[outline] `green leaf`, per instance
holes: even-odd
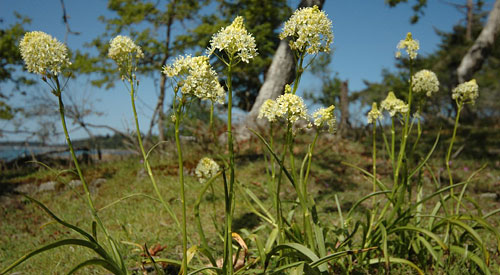
[[[437,263],[441,266],[443,266],[443,263],[440,256],[439,256],[437,252],[427,240],[421,236],[417,236],[417,240],[421,243],[422,243],[425,248],[426,248]]]
[[[97,243],[95,239],[92,236],[82,229],[78,227],[68,223],[64,221],[59,218],[52,212],[42,203],[35,199],[30,197],[30,196],[25,195],[25,197],[37,204],[39,206],[50,216],[57,222],[64,226],[69,228],[72,229],[78,233],[79,233],[90,241],[94,243]]]
[[[389,263],[390,265],[389,257],[389,253],[387,243],[387,232],[385,227],[382,222],[381,224],[380,222],[380,227],[382,235],[382,242],[383,240],[382,250],[384,255],[385,265],[387,272],[389,269]]]
[[[391,191],[390,190],[387,190],[383,191],[379,191],[371,193],[365,196],[360,199],[352,206],[347,215],[348,218],[356,208],[359,205],[364,201],[374,196],[380,195],[383,194],[391,193]]]
[[[343,256],[357,254],[366,252],[377,249],[377,247],[371,247],[369,248],[353,250],[349,250],[337,252],[330,254],[309,264],[312,267],[316,267],[326,263],[330,261]]]
[[[436,148],[437,145],[440,137],[440,131],[439,131],[433,146],[423,161],[412,171],[408,177],[409,178],[410,178],[422,168],[427,162],[433,153]]]
[[[296,267],[304,264],[306,262],[302,261],[298,261],[293,263],[281,266],[271,271],[268,272],[271,274],[282,274],[281,272],[287,269]]]
[[[252,129],[248,129],[257,136],[257,137],[265,144],[269,151],[278,163],[285,174],[292,184],[295,189],[297,189],[294,182],[293,178],[288,171],[284,166],[283,162],[281,160],[275,153],[272,149],[270,145],[266,142],[264,138],[254,130]]]
[[[397,231],[403,230],[404,231],[415,231],[420,233],[426,235],[436,241],[442,249],[446,251],[448,248],[446,245],[437,235],[430,231],[425,229],[409,225],[406,226],[398,227],[391,230],[388,232],[391,233]]]
[[[353,164],[346,162],[342,161],[341,164],[343,164],[358,170],[363,173],[369,177],[373,179],[374,177],[374,175],[366,170]],[[380,189],[384,190],[388,190],[389,188],[383,183],[378,179],[376,179],[376,182]]]
[[[271,232],[268,237],[268,239],[266,243],[265,248],[266,253],[268,253],[270,252],[275,241],[277,237],[279,232],[278,233],[278,228],[274,228]]]
[[[451,245],[453,246],[450,246],[450,251],[470,260],[477,264],[480,269],[481,269],[483,273],[488,275],[492,273],[490,271],[488,268],[487,264],[478,256],[472,252],[465,249],[461,247],[455,246]]]
[[[322,257],[326,256],[325,238],[324,239],[323,229],[320,225],[316,224],[313,225],[316,240],[316,244],[318,249],[319,256]]]
[[[206,267],[200,268],[191,272],[188,273],[188,275],[191,275],[198,274],[205,270],[214,270],[218,272],[216,273],[219,273],[223,271],[219,268],[217,267],[213,267],[213,266],[211,267]]]
[[[275,219],[274,218],[271,214],[266,208],[263,204],[262,202],[249,188],[243,187],[244,190],[250,197],[259,207],[264,213],[267,217],[267,219],[271,221],[271,224],[275,225],[276,223]]]
[[[299,257],[304,259],[308,262],[314,262],[319,260],[318,256],[312,251],[308,248],[300,244],[296,243],[286,243],[284,244],[278,245],[275,247],[267,254],[265,268],[267,267],[272,256],[281,250],[291,249],[296,252],[297,252]],[[326,272],[327,270],[327,266],[322,264],[320,264],[317,266],[320,272]]]
[[[490,263],[489,262],[489,252],[488,252],[484,243],[481,237],[477,231],[470,227],[470,226],[459,220],[450,218],[446,218],[440,223],[443,225],[447,222],[458,226],[462,228],[470,234],[471,236],[481,248],[486,264]],[[436,228],[439,227],[439,223],[436,227]]]
[[[0,274],[4,274],[11,270],[20,264],[32,257],[41,253],[61,246],[70,245],[75,245],[89,248],[93,250],[102,257],[107,260],[110,260],[110,258],[106,252],[101,246],[96,243],[91,242],[86,240],[78,239],[64,239],[44,246],[37,249],[26,254],[17,260],[6,268],[0,272]],[[115,266],[116,270],[120,270],[119,268]]]

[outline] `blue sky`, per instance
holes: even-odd
[[[390,8],[384,4],[384,0],[326,0],[324,9],[333,22],[334,42],[334,55],[332,65],[332,70],[339,73],[340,78],[349,80],[350,91],[364,89],[363,80],[380,81],[382,68],[394,69],[396,44],[404,38],[407,32],[412,32],[414,38],[420,41],[421,49],[418,53],[425,55],[436,50],[439,39],[434,29],[450,31],[453,25],[463,21],[464,15],[441,0],[429,0],[424,17],[415,25],[409,24],[409,19],[413,13],[411,9],[412,2],[402,4],[395,8]],[[89,122],[97,124],[106,124],[122,130],[132,128],[132,118],[128,93],[123,85],[117,83],[116,88],[108,90],[100,89],[87,84],[89,77],[85,76],[79,78],[77,82],[70,83],[70,92],[77,94],[90,94],[95,102],[94,107],[105,115],[89,118]],[[3,27],[7,26],[15,21],[13,16],[14,10],[32,19],[32,24],[27,29],[44,31],[64,41],[66,30],[62,20],[62,12],[59,0],[0,0],[0,17],[4,20]],[[105,27],[97,18],[102,15],[107,17],[114,16],[106,10],[107,0],[66,0],[65,4],[72,30],[80,32],[79,36],[69,35],[67,43],[71,49],[83,49],[83,45],[104,31]],[[138,104],[142,131],[147,131],[152,109],[156,102],[157,88],[151,79],[142,79],[138,99]],[[319,80],[307,75],[300,85],[309,89],[320,88]],[[6,135],[3,140],[23,139],[23,135]],[[79,130],[72,133],[73,138],[87,137],[85,133]],[[11,123],[0,122],[2,129],[12,129]],[[22,106],[26,97],[20,97],[13,99]],[[488,0],[485,8],[490,9],[494,1]],[[292,7],[296,7],[299,1],[288,1]],[[461,0],[453,0],[456,4],[466,2]],[[54,140],[54,142],[62,141],[62,137]],[[47,87],[40,85],[38,89]],[[95,131],[102,134],[107,132]],[[167,97],[172,96],[168,92]]]

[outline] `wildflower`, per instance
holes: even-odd
[[[378,110],[377,103],[373,101],[372,108],[368,113],[367,118],[368,123],[371,124],[371,123],[375,124],[377,119],[382,116],[382,115],[381,111]]]
[[[275,122],[277,119],[277,113],[276,115],[277,109],[277,102],[271,99],[267,99],[261,106],[259,110],[259,114],[258,117],[260,119],[265,118],[263,117],[267,118],[270,123]]]
[[[72,64],[69,60],[66,46],[48,34],[40,31],[33,31],[25,34],[19,45],[22,58],[26,65],[28,71],[45,76],[51,74],[56,76],[61,72],[62,68]]]
[[[426,94],[429,98],[431,95],[439,90],[439,81],[435,73],[431,71],[427,70],[422,70],[418,72],[412,77],[412,88],[414,92],[419,93],[426,93]]]
[[[317,110],[317,111],[313,113],[314,125],[319,129],[323,128],[321,127],[327,126],[330,133],[334,133],[336,130],[336,118],[333,112],[336,106],[332,105],[327,108],[321,108]]]
[[[162,72],[169,77],[173,78],[177,78],[178,84],[183,94],[190,94],[202,99],[223,104],[225,99],[225,91],[218,81],[217,74],[210,65],[208,56],[191,57],[190,54],[186,56],[179,56],[172,65],[165,66]]]
[[[473,79],[469,81],[464,83],[459,84],[457,87],[452,90],[452,98],[458,102],[468,103],[469,102],[475,105],[475,101],[478,96],[479,96],[478,85],[475,79]]]
[[[318,6],[309,7],[302,8],[295,11],[288,21],[286,21],[282,31],[279,36],[282,40],[288,37],[292,38],[289,43],[291,49],[301,52],[306,52],[309,54],[315,54],[319,52],[330,52],[330,44],[333,42],[332,23],[328,18],[325,12],[319,10]]]
[[[132,76],[132,72],[136,70],[136,60],[145,57],[140,47],[133,42],[132,39],[126,36],[118,35],[110,41],[110,47],[108,52],[108,56],[115,61],[118,66],[122,79],[128,78]]]
[[[408,55],[412,60],[416,58],[417,56],[417,50],[419,50],[419,44],[418,40],[413,40],[412,35],[409,31],[406,36],[405,40],[401,40],[398,44],[397,47],[398,51],[396,53],[396,58],[400,58],[401,54],[400,50],[405,49]]]
[[[278,97],[276,100],[277,107],[276,108],[276,116],[282,118],[286,119],[290,122],[293,123],[299,120],[300,118],[305,119],[307,118],[307,110],[302,98],[296,95],[290,93],[286,93]]]
[[[241,61],[248,63],[250,59],[254,58],[257,54],[256,44],[253,36],[248,33],[243,23],[243,17],[239,16],[234,19],[231,25],[221,29],[218,33],[213,35],[210,42],[210,46],[207,51],[208,55],[214,54],[215,50],[224,51],[230,56],[236,55]]]
[[[205,182],[216,175],[220,169],[219,165],[212,159],[207,157],[203,157],[199,162],[195,170],[195,174],[199,179],[200,183],[204,183]]]
[[[403,114],[409,111],[408,109],[408,105],[404,103],[405,102],[401,100],[396,98],[395,94],[391,91],[386,98],[381,103],[381,109],[383,110],[387,110],[392,118],[396,113],[400,113]]]

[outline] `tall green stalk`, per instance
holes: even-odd
[[[458,105],[454,126],[454,128],[451,140],[448,149],[445,162],[446,162],[446,166],[449,179],[450,186],[454,185],[453,184],[453,179],[450,167],[450,162],[451,154],[454,142],[456,137],[457,129],[458,127],[460,114],[463,106],[463,102],[461,102],[456,105]],[[453,199],[454,196],[454,191],[452,187],[450,190],[450,194]]]
[[[187,236],[186,213],[186,206],[184,184],[183,161],[182,150],[180,142],[180,134],[179,129],[181,118],[181,114],[182,104],[181,102],[175,111],[176,112],[175,127],[175,138],[178,156],[178,162],[179,168],[178,168],[180,191],[181,195],[182,211],[182,240],[183,248],[182,267],[181,272],[182,270],[183,274],[188,274],[187,259]]]
[[[227,140],[229,155],[229,162],[230,176],[229,181],[228,196],[225,204],[230,206],[225,209],[229,209],[229,213],[226,213],[226,217],[225,252],[224,265],[223,272],[226,274],[233,274],[233,265],[232,234],[232,218],[234,210],[234,184],[235,180],[234,161],[234,151],[232,129],[232,72],[233,60],[234,56],[230,55],[229,60],[227,67],[227,72],[226,74],[227,78],[226,83],[228,95],[228,109],[227,122],[228,140]]]
[[[376,120],[373,121],[372,132],[372,169],[373,173],[372,192],[375,193],[376,191],[376,183],[377,179],[376,166],[376,130],[377,124]],[[367,236],[366,234],[366,239],[369,240],[374,223],[375,217],[376,208],[375,205],[376,201],[374,196],[372,199],[372,211],[370,219],[370,223],[368,229]],[[366,248],[370,245],[368,241],[365,245]]]
[[[131,88],[130,91],[131,101],[135,124],[138,143],[143,157],[144,165],[154,189],[160,201],[166,210],[174,220],[177,226],[180,228],[180,223],[175,214],[166,202],[160,192],[158,187],[150,165],[149,160],[144,148],[142,138],[140,133],[140,129],[138,119],[135,103],[135,87],[133,79],[129,78],[129,83]]]
[[[398,180],[399,174],[402,164],[403,157],[405,156],[406,146],[409,130],[408,132],[409,121],[411,114],[412,100],[413,70],[413,62],[411,58],[410,61],[410,75],[409,84],[408,107],[408,111],[405,115],[404,120],[404,127],[401,141],[401,145],[399,151],[398,157],[396,165],[396,169],[394,182],[397,186]]]
[[[55,80],[56,86],[56,90],[54,90],[54,94],[58,97],[59,109],[60,116],[65,138],[69,148],[71,156],[85,192],[88,204],[92,215],[99,226],[103,232],[112,250],[113,254],[114,260],[120,264],[121,271],[125,274],[128,273],[120,253],[115,242],[109,234],[107,230],[98,215],[96,209],[92,200],[91,195],[89,189],[78,162],[67,128],[65,117],[65,110],[64,105],[62,99],[62,92],[60,84],[58,79],[56,75]]]

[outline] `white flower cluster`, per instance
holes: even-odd
[[[162,72],[169,77],[173,78],[177,78],[182,93],[193,95],[201,99],[208,100],[222,104],[224,103],[226,97],[224,88],[220,84],[218,80],[217,73],[214,71],[209,62],[209,58],[205,56],[192,57],[189,55],[185,56],[179,56],[172,65],[166,66],[164,67]]]
[[[478,98],[479,94],[479,88],[477,83],[475,79],[460,84],[455,88],[452,91],[452,98],[457,101],[463,103],[469,103],[475,104],[475,100]]]
[[[280,39],[291,38],[289,44],[292,50],[296,50],[300,52],[306,52],[309,54],[315,54],[319,52],[330,52],[330,45],[333,41],[332,23],[324,11],[319,10],[317,6],[309,7],[299,9],[295,11],[288,21],[286,21],[283,30],[280,34]]]
[[[207,51],[209,55],[213,54],[215,50],[224,51],[230,56],[236,55],[241,61],[248,63],[250,59],[254,58],[257,54],[256,44],[253,36],[249,34],[244,26],[243,17],[239,16],[234,19],[231,25],[221,29],[219,32],[213,35],[210,42],[210,46]]]
[[[382,115],[381,111],[378,110],[377,103],[375,102],[373,102],[372,107],[372,109],[368,112],[367,119],[368,124],[375,124],[378,118],[382,116]]]
[[[396,58],[400,58],[401,54],[400,50],[405,49],[408,55],[412,60],[416,58],[417,56],[417,52],[419,49],[419,43],[417,40],[413,40],[412,35],[409,31],[405,39],[406,40],[402,40],[398,43],[397,47],[398,51],[396,53]]]
[[[26,65],[28,71],[34,73],[42,75],[48,75],[52,74],[56,76],[61,72],[62,68],[71,65],[68,56],[68,52],[66,46],[48,34],[40,31],[33,31],[25,34],[19,45],[22,58]]]
[[[205,182],[216,175],[220,169],[219,165],[212,159],[207,157],[203,157],[199,162],[195,170],[195,173],[201,183]]]
[[[391,91],[386,98],[381,103],[381,109],[384,110],[388,111],[391,117],[392,117],[398,113],[404,114],[408,112],[409,111],[408,106],[408,105],[404,103],[405,102],[401,100],[397,98],[396,98],[395,94]]]
[[[277,121],[277,119],[282,118],[292,123],[294,123],[300,119],[307,119],[307,109],[302,98],[299,96],[290,93],[292,88],[287,84],[285,87],[285,94],[281,95],[275,100],[268,99],[264,102],[259,110],[258,118],[260,119],[265,117],[271,122]]]
[[[115,61],[118,66],[122,79],[129,78],[132,74],[136,67],[136,60],[145,57],[140,47],[134,43],[132,39],[126,36],[118,35],[110,41],[110,45],[108,53],[108,56]]]
[[[412,88],[414,92],[419,93],[426,93],[426,94],[429,98],[431,95],[439,90],[439,81],[435,73],[429,70],[424,69],[416,73],[412,78]]]
[[[260,119],[264,118],[264,117],[268,119],[269,122],[275,122],[277,119],[276,113],[277,105],[276,101],[275,101],[271,99],[267,99],[261,106],[259,110],[259,113],[258,118]]]
[[[332,105],[327,108],[321,108],[317,110],[317,111],[313,113],[314,125],[319,129],[324,128],[322,127],[327,127],[330,133],[334,133],[336,130],[336,118],[334,114],[335,105]]]
[[[296,95],[289,93],[281,95],[276,99],[276,116],[282,118],[283,118],[292,123],[294,123],[300,119],[307,119],[307,109],[302,98]]]

